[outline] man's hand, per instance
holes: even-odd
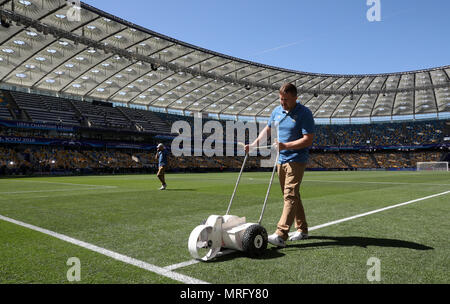
[[[308,147],[312,145],[314,136],[314,134],[304,134],[303,137],[297,140],[285,143],[278,143],[276,140],[275,142],[278,146],[279,151],[286,150],[294,150],[303,149]]]
[[[278,150],[276,151],[281,151],[281,147],[283,147],[283,149],[287,149],[285,148],[285,144],[283,143],[278,142],[278,141],[276,138],[271,145],[270,148],[273,149]]]
[[[245,153],[248,154],[250,150],[254,149],[258,147],[258,143],[260,142],[262,138],[270,136],[270,134],[271,128],[267,125],[260,133],[257,138],[252,144],[246,145],[244,147]]]
[[[248,154],[251,148],[252,149],[253,149],[257,146],[253,144],[249,144],[251,145],[245,145],[244,148],[246,154]]]
[[[288,146],[284,143],[279,143],[278,148],[279,151],[288,150]]]

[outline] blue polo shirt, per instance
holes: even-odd
[[[167,164],[167,157],[168,151],[167,153],[166,149],[161,150],[163,151],[158,151],[158,157],[159,167],[166,166]]]
[[[308,108],[298,102],[296,107],[288,113],[280,105],[274,109],[269,120],[268,125],[271,128],[278,128],[277,133],[279,142],[284,143],[290,142],[302,138],[304,134],[313,134],[315,131],[315,126],[312,113]],[[303,148],[305,149],[291,150],[286,150],[280,151],[280,154],[278,163],[282,164],[290,162],[294,162],[307,163],[309,156],[309,148]]]

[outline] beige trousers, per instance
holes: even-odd
[[[278,163],[277,167],[280,184],[284,199],[284,205],[282,214],[277,226],[276,233],[285,240],[288,240],[288,235],[291,225],[295,222],[295,227],[299,232],[308,233],[308,226],[306,220],[305,214],[300,195],[300,185],[305,171],[306,163],[291,162],[280,165]]]
[[[159,166],[159,169],[157,173],[157,177],[158,177],[162,184],[163,185],[167,184],[165,182],[165,166],[161,166],[160,168]]]

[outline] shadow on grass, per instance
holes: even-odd
[[[286,247],[290,248],[294,247],[303,249],[304,248],[324,247],[329,246],[356,246],[366,248],[369,246],[387,247],[400,248],[405,248],[417,250],[431,250],[435,248],[412,242],[394,239],[377,238],[363,237],[347,237],[325,236],[310,236],[308,240],[324,240],[323,242],[305,243],[300,242],[287,245]]]
[[[210,261],[207,262],[209,263],[213,263],[224,262],[236,259],[237,258],[246,258],[254,260],[267,260],[281,257],[285,255],[284,253],[280,252],[274,248],[269,248],[264,251],[262,255],[258,257],[249,257],[245,252],[239,251],[234,251],[221,256],[219,256]]]
[[[179,192],[190,191],[197,191],[197,189],[166,189],[163,191],[173,192],[171,191],[175,192]]]

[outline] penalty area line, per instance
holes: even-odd
[[[417,202],[448,194],[450,193],[450,190],[443,192],[439,193],[416,199],[401,203],[374,210],[360,214],[341,219],[322,224],[311,227],[307,230],[311,231],[319,229],[340,223],[352,220],[358,218],[377,213],[391,209],[403,206]],[[199,263],[201,261],[194,259],[188,261],[172,265],[167,266],[164,268],[172,270],[188,266]],[[222,253],[222,256],[231,253],[236,251],[234,250],[227,250]],[[296,232],[289,233],[290,236]]]
[[[29,180],[11,180],[16,182],[37,183],[53,184],[68,185],[79,186],[92,187],[111,188],[117,188],[117,186],[100,185],[84,184],[73,183],[61,182],[40,181]]]
[[[29,224],[4,216],[0,214],[0,220],[15,224],[27,228],[53,237],[61,240],[101,254],[122,262],[129,264],[177,281],[188,284],[209,284],[208,282],[202,281],[158,266],[120,254],[104,248],[82,241],[73,238],[62,234]]]
[[[114,189],[118,187],[111,188],[99,187],[94,187],[92,188],[84,188],[64,189],[44,190],[36,190],[22,191],[4,192],[0,192],[0,194],[5,194],[3,195],[12,194],[18,194],[37,193],[56,192],[70,192],[77,191],[96,190],[101,190]]]
[[[326,223],[312,227],[308,230],[316,230],[325,227],[348,221],[358,218],[377,213],[391,209],[403,206],[417,202],[425,200],[444,195],[450,193],[450,189],[449,191],[442,192],[437,194],[431,195],[424,197],[397,204],[374,210],[364,213],[345,218]]]

